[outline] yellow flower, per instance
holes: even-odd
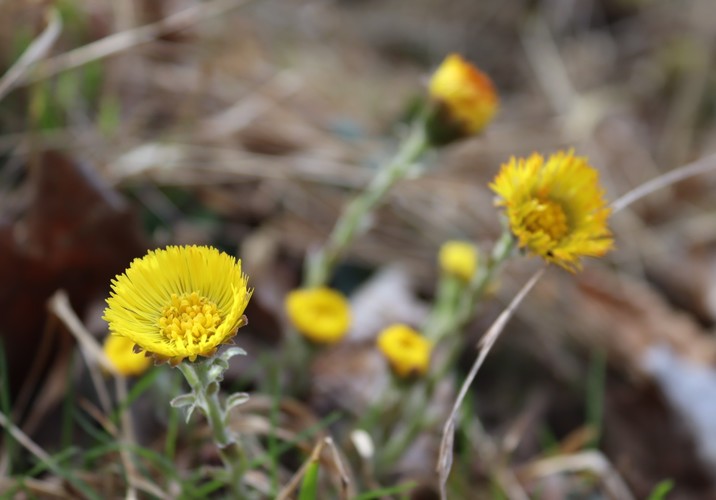
[[[441,104],[450,121],[455,122],[462,131],[463,136],[478,134],[493,119],[498,107],[499,99],[491,80],[483,73],[457,54],[451,54],[445,59],[432,76],[429,87],[430,97]]]
[[[136,345],[135,351],[145,350],[159,362],[169,361],[174,366],[186,358],[193,362],[198,356],[212,356],[221,344],[230,343],[237,330],[247,322],[243,314],[252,292],[247,288],[247,278],[241,271],[240,261],[212,247],[200,246],[170,246],[165,249],[151,251],[143,258],[134,260],[125,272],[112,281],[112,290],[104,316],[112,333],[128,338]]]
[[[429,367],[432,348],[432,343],[413,329],[403,324],[397,324],[384,329],[379,335],[377,341],[378,347],[388,360],[394,372],[400,377],[406,378],[415,375],[422,375],[426,373]]]
[[[141,353],[133,352],[134,342],[125,337],[114,335],[109,335],[105,340],[103,347],[104,353],[117,372],[124,376],[138,376],[144,373],[152,363],[150,358]]]
[[[333,343],[342,339],[349,329],[351,319],[349,305],[345,297],[337,291],[324,287],[295,290],[287,295],[285,303],[286,311],[291,322],[298,331],[310,340],[319,343]]]
[[[478,261],[478,252],[474,245],[468,242],[460,241],[448,241],[441,247],[438,258],[441,270],[445,273],[455,276],[464,281],[469,282],[472,278],[476,270]]]
[[[613,241],[607,222],[610,211],[603,197],[604,192],[600,185],[598,172],[589,165],[586,158],[574,156],[573,151],[565,152],[560,151],[550,156],[547,161],[539,154],[533,154],[528,158],[512,159],[504,165],[490,187],[500,198],[495,204],[505,207],[510,227],[520,246],[572,272],[581,269],[580,256],[600,257],[613,248]]]

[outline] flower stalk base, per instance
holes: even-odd
[[[229,396],[223,404],[219,397],[220,383],[223,379],[224,372],[228,369],[228,361],[233,356],[246,354],[242,348],[232,347],[216,356],[196,363],[182,362],[177,367],[184,376],[191,388],[191,392],[177,397],[172,400],[171,405],[176,408],[184,408],[187,422],[197,409],[205,415],[212,433],[212,437],[219,450],[219,454],[226,469],[226,479],[237,498],[247,498],[242,480],[246,467],[243,451],[238,442],[237,437],[228,426],[229,412],[235,407],[247,401],[248,395],[244,393],[235,393]]]
[[[395,183],[409,175],[425,152],[430,146],[425,129],[424,118],[420,117],[413,126],[410,134],[402,144],[400,149],[393,159],[378,172],[369,185],[360,195],[351,201],[344,212],[339,218],[326,244],[316,253],[307,259],[306,264],[305,283],[306,287],[318,287],[326,284],[337,261],[365,224],[369,213],[378,206]]]

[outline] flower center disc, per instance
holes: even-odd
[[[159,320],[159,327],[166,338],[175,341],[184,345],[196,343],[215,333],[221,319],[218,308],[215,304],[196,292],[180,295],[172,294],[170,304],[165,307]]]
[[[542,232],[548,235],[554,241],[559,240],[569,231],[566,214],[560,205],[550,200],[540,200],[537,209],[529,213],[525,220],[525,225],[528,230],[533,233]]]
[[[402,337],[398,339],[397,344],[402,348],[406,350],[414,349],[416,347],[416,343],[414,339],[406,336],[402,336]]]

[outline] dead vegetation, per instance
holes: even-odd
[[[401,460],[377,471],[371,450],[345,415],[369,424],[371,403],[390,384],[387,366],[372,345],[377,331],[392,321],[421,322],[434,291],[436,250],[443,241],[459,236],[486,245],[499,235],[499,223],[487,185],[508,156],[573,147],[599,168],[612,200],[657,176],[714,153],[716,90],[713,56],[716,16],[709,1],[619,0],[505,2],[364,0],[304,1],[259,0],[58,2],[6,2],[0,5],[2,76],[0,85],[0,323],[3,350],[0,490],[25,498],[121,497],[133,491],[140,499],[222,494],[201,472],[220,464],[201,422],[185,425],[172,415],[166,395],[177,383],[166,369],[155,370],[130,388],[132,425],[122,425],[110,407],[126,387],[104,388],[97,362],[50,299],[60,289],[95,339],[107,333],[100,314],[110,279],[146,249],[173,243],[212,244],[242,258],[255,293],[247,313],[251,323],[236,339],[251,355],[232,365],[227,380],[252,394],[233,424],[260,458],[245,480],[266,497],[291,498],[311,460],[320,461],[326,491],[347,498],[417,480],[411,498],[434,498],[439,434],[460,385],[449,377],[430,408],[440,424],[417,440]],[[704,174],[657,191],[616,214],[611,221],[618,249],[576,277],[551,268],[521,305],[469,392],[455,439],[455,461],[448,487],[451,498],[646,498],[672,480],[669,499],[714,498],[716,355],[716,248],[714,174]],[[421,94],[430,69],[451,50],[461,52],[492,76],[501,95],[501,115],[481,137],[454,145],[427,158],[422,176],[398,183],[337,271],[334,285],[352,294],[355,322],[346,343],[321,353],[308,368],[311,392],[298,400],[280,394],[288,375],[276,363],[285,324],[282,297],[299,284],[303,256],[324,241],[344,203],[367,182],[401,136],[410,99]],[[477,340],[540,265],[532,259],[514,259],[465,333],[465,352],[457,371],[463,378],[475,358]]]

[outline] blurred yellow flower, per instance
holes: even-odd
[[[117,372],[124,376],[138,376],[144,373],[150,366],[152,360],[143,353],[135,353],[133,349],[135,343],[126,337],[115,335],[108,335],[104,342],[103,349],[105,355]]]
[[[341,293],[326,287],[294,290],[288,294],[285,303],[286,312],[293,326],[303,335],[310,340],[317,343],[334,343],[343,338],[349,329],[351,319],[349,303]]]
[[[450,54],[441,64],[432,76],[429,86],[430,97],[443,106],[449,120],[455,122],[462,130],[462,136],[478,134],[494,117],[498,109],[499,99],[491,80],[483,73],[457,54]]]
[[[439,264],[442,272],[455,276],[464,281],[469,282],[475,273],[478,261],[478,253],[476,248],[473,244],[463,241],[448,241],[442,245],[438,257]]]
[[[165,249],[151,251],[143,258],[134,260],[126,271],[112,280],[112,290],[104,316],[112,333],[128,338],[135,344],[138,351],[145,350],[159,362],[169,361],[174,366],[186,358],[193,362],[199,356],[212,356],[221,344],[229,343],[239,328],[247,323],[243,314],[252,293],[247,287],[247,278],[241,271],[241,262],[215,248],[204,246],[170,246]]]
[[[613,248],[613,240],[607,222],[610,211],[603,197],[604,191],[600,185],[598,172],[589,165],[587,158],[574,156],[573,151],[566,152],[560,151],[550,156],[546,162],[542,156],[536,153],[527,158],[512,158],[504,165],[490,187],[499,197],[496,205],[505,207],[510,227],[520,246],[572,272],[581,269],[580,256],[600,257]]]
[[[428,371],[432,349],[432,343],[412,328],[403,324],[395,324],[383,330],[377,338],[378,349],[384,354],[396,375],[405,378],[416,375],[423,375]]]

